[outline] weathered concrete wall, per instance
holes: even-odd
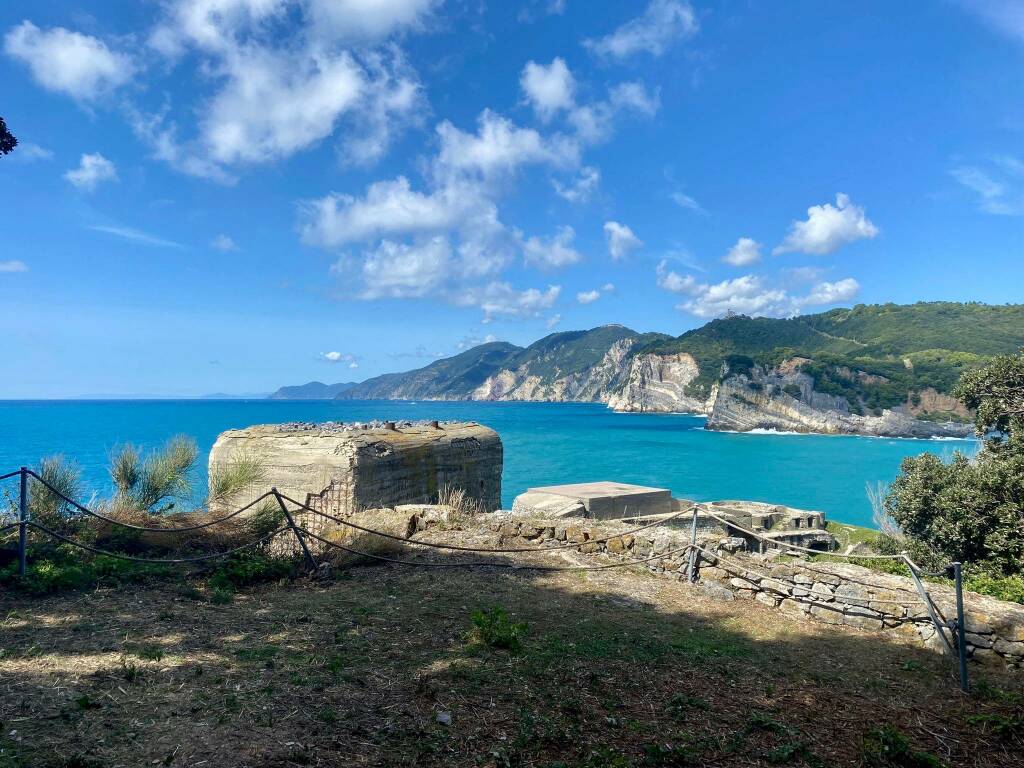
[[[722,536],[722,532],[711,525],[698,529],[698,545],[716,554],[712,558],[702,554],[699,566],[700,583],[708,593],[724,599],[748,598],[789,614],[838,625],[910,633],[928,647],[938,651],[942,646],[911,579],[880,573],[853,564],[798,561],[773,562],[773,558],[743,552],[747,542],[737,537]],[[602,554],[637,560],[664,555],[645,564],[650,571],[674,578],[685,579],[690,532],[680,527],[650,529],[634,535],[618,535],[634,526],[590,521],[546,520],[503,514],[491,516],[490,527],[505,539],[518,537],[528,540],[577,543],[581,554]],[[974,662],[1024,669],[1024,606],[965,591],[965,622],[969,654]],[[929,582],[928,590],[940,611],[948,618],[956,616],[954,589]]]
[[[500,507],[503,454],[502,442],[495,431],[476,423],[421,423],[399,422],[392,431],[382,424],[346,425],[337,423],[262,425],[221,433],[211,451],[209,461],[210,474],[245,452],[260,457],[266,468],[266,476],[258,485],[219,505],[224,510],[238,508],[273,486],[292,498],[335,514],[350,514],[359,510],[417,503],[436,503],[443,488],[464,490],[467,499],[489,512]]]

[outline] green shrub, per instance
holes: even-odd
[[[213,590],[234,591],[239,588],[261,583],[280,580],[291,575],[294,571],[295,563],[293,559],[272,557],[264,553],[250,551],[232,555],[221,562],[209,579],[209,585]]]
[[[522,650],[522,641],[528,627],[525,622],[516,622],[511,619],[505,609],[501,607],[496,607],[488,610],[477,610],[472,614],[471,619],[474,628],[471,633],[471,640],[475,643],[516,653]]]
[[[117,495],[115,502],[134,509],[167,512],[174,508],[175,500],[188,496],[192,489],[190,475],[198,455],[198,447],[193,439],[183,436],[175,436],[164,447],[143,458],[140,449],[130,444],[122,446],[113,457],[110,472],[117,488]]]
[[[996,576],[984,574],[970,576],[964,580],[964,587],[969,590],[1002,600],[1024,604],[1024,576]]]

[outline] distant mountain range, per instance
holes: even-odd
[[[324,385],[318,382],[278,390],[272,397],[282,399],[300,398],[576,401],[602,402],[620,411],[688,411],[708,414],[708,428],[739,430],[762,429],[911,436],[957,436],[969,433],[968,413],[948,394],[964,370],[978,366],[993,355],[1013,352],[1024,346],[1024,305],[933,302],[910,305],[865,305],[788,319],[751,318],[739,315],[716,320],[679,336],[637,332],[619,325],[551,334],[524,348],[505,342],[488,343],[406,373],[385,374],[357,384]]]

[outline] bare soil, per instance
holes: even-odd
[[[541,573],[377,565],[350,569],[329,581],[303,580],[251,589],[227,604],[212,604],[205,589],[166,581],[142,588],[67,594],[43,599],[4,593],[0,602],[0,767],[111,768],[118,766],[522,766],[624,768],[631,766],[893,765],[1022,766],[1024,719],[1020,676],[973,670],[980,692],[968,698],[959,693],[950,663],[894,635],[833,627],[779,614],[753,601],[720,602],[698,588],[631,568],[597,572]],[[497,606],[527,626],[518,653],[473,641],[471,613]],[[872,732],[887,726],[899,731],[918,754],[887,763],[872,757]],[[565,565],[574,556],[547,553],[530,557]]]

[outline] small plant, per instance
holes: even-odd
[[[75,512],[61,496],[76,500],[81,493],[80,471],[76,464],[66,460],[61,454],[42,458],[36,472],[55,492],[34,478],[29,477],[27,506],[30,519],[58,532],[67,533],[70,528],[69,523]]]
[[[247,451],[241,451],[228,462],[218,466],[211,472],[209,482],[209,503],[226,503],[243,491],[252,487],[263,481],[266,476],[266,465],[263,459],[254,453]]]
[[[1009,716],[998,714],[977,714],[967,716],[967,721],[972,724],[981,726],[986,733],[990,733],[1002,739],[1024,739],[1024,715],[1016,714]]]
[[[215,605],[223,605],[233,603],[234,595],[234,590],[229,588],[216,588],[212,590],[210,597],[210,602]]]
[[[116,504],[132,509],[159,512],[169,512],[175,506],[173,499],[185,497],[191,492],[190,474],[198,457],[198,447],[193,439],[183,436],[173,437],[163,448],[143,458],[140,449],[130,444],[123,446],[112,458],[110,473],[117,487]]]
[[[135,663],[127,661],[126,657],[122,656],[120,660],[120,664],[122,672],[122,677],[131,684],[133,684],[137,682],[140,676],[140,671],[138,667]]]
[[[804,742],[792,742],[780,746],[767,754],[768,762],[772,764],[788,764],[796,761],[800,761],[807,765],[816,766],[823,765],[822,761],[814,753]]]
[[[472,614],[471,619],[474,628],[471,633],[471,640],[475,643],[494,648],[507,650],[513,653],[518,653],[522,648],[522,640],[528,628],[526,622],[516,622],[511,619],[505,609],[501,607],[497,607],[487,610],[477,610]]]
[[[329,724],[335,723],[338,719],[337,711],[333,707],[325,706],[317,712],[317,718],[323,722]]]
[[[905,735],[889,724],[881,728],[872,730],[864,737],[861,753],[861,764],[867,768],[944,768],[944,763],[932,754],[913,749]]]
[[[164,658],[164,650],[158,646],[150,644],[143,646],[137,650],[136,655],[143,660],[159,662]]]
[[[683,719],[688,711],[695,710],[709,710],[709,705],[705,700],[682,693],[677,693],[670,699],[667,710],[674,718],[678,720]]]
[[[76,708],[81,711],[85,711],[94,709],[98,709],[102,706],[99,703],[92,701],[86,693],[76,698],[74,700]]]
[[[291,559],[275,558],[263,553],[250,551],[233,555],[222,562],[209,579],[210,586],[215,590],[233,591],[239,588],[270,581],[276,581],[291,574],[294,564]]]
[[[785,725],[775,720],[767,714],[759,711],[754,711],[749,718],[745,729],[747,733],[762,732],[768,732],[780,734],[786,733],[790,730]]]

